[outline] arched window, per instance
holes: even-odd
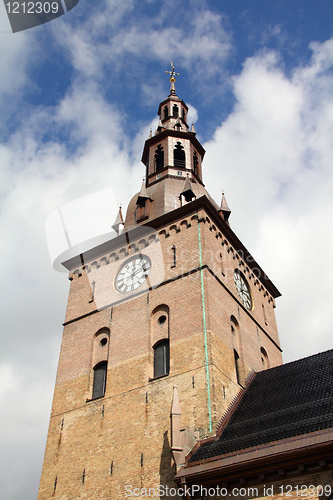
[[[157,343],[154,348],[154,378],[160,377],[169,373],[169,340],[165,339]]]
[[[239,356],[236,350],[234,348],[234,357],[235,367],[237,383],[240,385],[240,381],[239,366]]]
[[[176,118],[179,116],[179,110],[177,105],[175,104],[174,103],[173,110],[173,117]]]
[[[165,121],[168,117],[168,108],[166,105],[164,108],[164,119]]]
[[[93,384],[92,399],[103,397],[105,393],[106,383],[107,365],[107,361],[103,361],[99,363],[94,367],[94,377]]]
[[[178,141],[175,147],[174,152],[174,166],[177,168],[185,168],[185,153],[184,148],[180,142]]]
[[[154,157],[155,157],[155,161],[156,171],[158,171],[164,168],[164,153],[163,149],[161,145],[158,145],[157,149],[156,149]]]

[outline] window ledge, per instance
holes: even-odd
[[[148,379],[148,382],[150,382],[161,379],[162,378],[168,377],[170,373],[166,373],[168,374],[164,374],[160,376],[151,378]]]
[[[148,219],[149,217],[149,215],[144,215],[142,216],[137,218],[137,223],[141,222]]]
[[[86,403],[98,400],[104,398],[105,395],[101,395],[103,396],[98,396],[93,398],[87,399],[86,398]]]

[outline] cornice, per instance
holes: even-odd
[[[148,221],[147,225],[157,230],[163,226],[170,224],[176,220],[194,214],[201,209],[205,210],[207,215],[215,224],[217,229],[228,239],[230,243],[239,254],[249,268],[253,273],[265,286],[274,298],[281,296],[281,294],[249,252],[230,227],[216,209],[208,197],[204,195],[189,203],[172,211],[167,213],[160,217],[151,221]]]
[[[69,271],[73,271],[75,268],[82,267],[82,262],[86,263],[101,256],[120,248],[128,246],[128,241],[132,242],[139,238],[143,237],[143,228],[147,228],[147,235],[152,228],[156,231],[181,219],[191,216],[198,216],[198,222],[211,222],[218,235],[224,236],[232,246],[234,250],[249,268],[253,274],[266,288],[273,298],[277,298],[281,295],[279,291],[267,276],[249,252],[213,205],[211,201],[205,195],[190,202],[157,218],[140,225],[118,236],[92,248],[69,259],[62,263]],[[204,211],[207,217],[199,216],[200,209]]]

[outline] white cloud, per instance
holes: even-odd
[[[170,4],[159,4],[157,10],[150,11],[149,7],[143,12],[139,23],[131,2],[117,11],[114,2],[107,2],[107,6],[111,9],[111,14],[98,13],[76,27],[69,24],[63,19],[53,31],[58,42],[66,48],[74,69],[83,73],[85,77],[92,77],[96,80],[106,77],[111,67],[113,76],[120,72],[129,71],[129,64],[134,78],[137,73],[142,75],[148,62],[177,60],[177,64],[187,69],[203,81],[209,82],[210,76],[221,72],[221,65],[226,61],[231,49],[230,35],[224,26],[224,19],[222,15],[210,11],[194,3],[191,9],[184,8],[179,2],[173,2],[177,12],[176,17],[179,22],[174,23],[174,15],[170,16]],[[141,57],[145,58],[144,64],[141,64]]]
[[[3,112],[8,105],[8,97],[15,97],[11,104],[13,105],[18,104],[21,96],[20,94],[24,86],[31,83],[28,76],[35,63],[35,59],[32,56],[36,57],[39,53],[39,49],[36,45],[34,36],[29,36],[24,33],[17,33],[14,37],[12,33],[0,33],[0,40],[1,44],[0,59],[1,76],[0,81],[0,102]]]
[[[276,53],[267,51],[247,60],[241,74],[234,79],[234,90],[237,100],[234,110],[227,119],[216,131],[212,140],[206,144],[205,177],[206,184],[216,198],[220,197],[218,186],[224,187],[229,205],[234,211],[231,218],[231,225],[284,295],[278,302],[277,312],[282,346],[286,352],[285,359],[289,360],[312,354],[330,346],[328,340],[331,318],[326,304],[332,303],[333,297],[329,283],[332,273],[320,255],[332,255],[332,236],[327,230],[331,225],[332,218],[333,178],[332,162],[333,154],[332,128],[333,108],[333,88],[331,84],[333,39],[325,43],[312,45],[314,53],[311,62],[305,67],[297,67],[290,78],[285,74]]]
[[[130,163],[131,150],[128,146],[120,115],[104,101],[99,92],[93,86],[81,84],[70,90],[57,107],[36,109],[0,148],[1,180],[2,187],[0,229],[3,236],[0,251],[3,264],[1,279],[6,292],[0,305],[2,321],[2,346],[0,360],[1,389],[6,403],[2,409],[2,422],[1,449],[6,450],[6,458],[1,458],[4,481],[2,492],[12,500],[20,499],[28,490],[32,498],[36,497],[44,450],[47,421],[51,402],[53,384],[64,316],[68,283],[66,275],[53,272],[47,251],[44,229],[45,220],[52,211],[68,202],[85,195],[94,193],[109,187],[119,202],[126,206],[130,196],[135,193],[140,185],[141,168]],[[67,136],[67,143],[58,138],[60,130]],[[13,474],[17,474],[20,468],[20,482],[13,481]],[[113,217],[103,212],[100,217]]]

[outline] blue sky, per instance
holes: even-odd
[[[45,222],[50,214],[65,204],[108,188],[113,192],[115,200],[125,208],[132,195],[140,189],[144,168],[140,161],[144,142],[156,122],[157,105],[168,95],[169,83],[166,73],[172,59],[179,74],[176,84],[177,94],[187,103],[199,138],[206,150],[203,171],[205,186],[218,203],[224,188],[231,210],[231,226],[282,293],[276,311],[285,362],[332,348],[332,274],[330,259],[332,254],[333,142],[333,3],[329,0],[231,0],[211,1],[103,0],[96,2],[81,0],[71,12],[52,22],[24,32],[11,34],[3,5],[0,9],[0,215],[2,271],[2,346],[0,356],[1,391],[0,472],[2,497],[8,500],[33,500],[37,496],[68,291],[67,275],[52,270],[45,233]]]

